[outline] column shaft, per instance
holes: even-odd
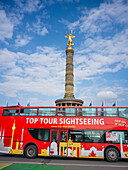
[[[64,98],[74,98],[74,78],[73,63],[73,59],[74,49],[71,47],[67,47],[66,50],[66,67],[65,82],[65,94]]]

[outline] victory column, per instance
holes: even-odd
[[[63,99],[57,99],[55,102],[57,107],[58,106],[82,106],[83,102],[83,101],[79,99],[75,99],[74,94],[74,75],[73,64],[73,60],[74,48],[72,46],[74,45],[72,41],[73,37],[74,38],[76,37],[72,35],[72,30],[71,33],[68,35],[66,30],[66,36],[64,37],[68,38],[68,42],[66,50],[66,66],[65,83],[65,94]]]

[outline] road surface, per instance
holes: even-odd
[[[18,155],[14,155],[0,154],[0,163],[8,163],[25,164],[30,164],[45,165],[50,166],[48,165],[63,167],[61,168],[76,170],[112,170],[128,170],[128,159],[124,159],[120,160],[117,162],[111,163],[113,162],[107,162],[101,159],[77,159],[65,158],[47,157],[38,157],[34,159],[25,158],[25,157]]]

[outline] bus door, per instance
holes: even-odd
[[[58,155],[58,142],[59,134],[59,130],[51,130],[50,141],[50,155]]]
[[[54,155],[55,156],[59,155],[62,156],[67,156],[67,152],[68,148],[67,149],[68,143],[68,130],[59,130],[61,131],[57,130],[51,130],[50,141],[50,155]]]
[[[59,155],[62,156],[67,156],[68,150],[68,130],[60,130],[60,134],[59,145]]]

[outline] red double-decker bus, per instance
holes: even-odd
[[[23,154],[29,158],[34,158],[37,156],[58,156],[62,157],[83,158],[104,158],[108,161],[116,161],[120,158],[128,158],[128,106],[124,107],[25,107],[14,106],[10,107],[0,107],[0,152],[4,153],[15,154]]]

